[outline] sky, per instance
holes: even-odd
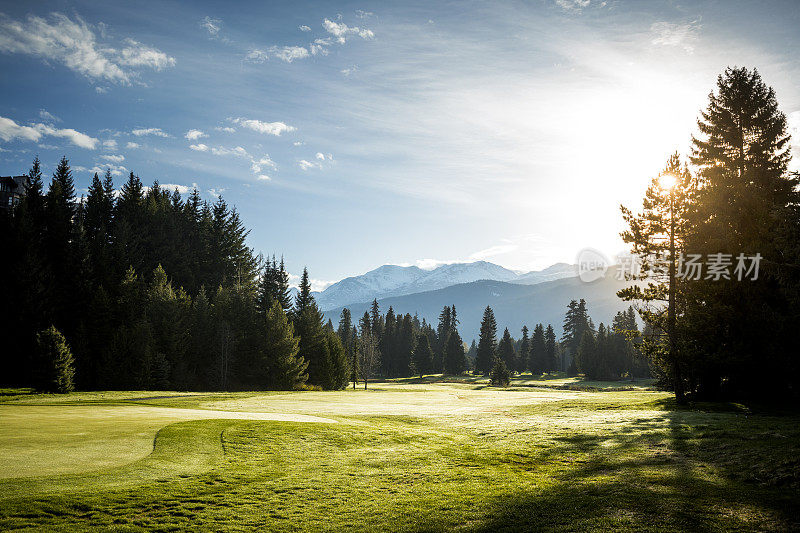
[[[146,184],[159,183],[186,193],[195,186],[209,202],[221,196],[238,209],[250,231],[249,244],[259,253],[283,255],[293,277],[307,265],[316,289],[387,263],[432,267],[446,262],[487,260],[515,270],[538,270],[556,262],[573,262],[581,249],[592,246],[610,256],[622,252],[620,203],[636,208],[646,187],[674,151],[687,155],[698,115],[725,66],[756,67],[774,90],[795,134],[793,153],[800,153],[800,6],[795,2],[555,0],[465,2],[146,2],[0,2],[0,175],[24,174],[37,153],[50,174],[63,154],[71,161],[79,193],[85,192],[93,173],[111,169],[119,186],[131,170]]]

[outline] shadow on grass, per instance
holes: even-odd
[[[528,488],[490,500],[482,518],[465,528],[474,531],[517,531],[654,530],[709,531],[800,530],[800,417],[751,416],[736,405],[717,405],[708,410],[690,409],[669,409],[659,418],[633,421],[626,429],[608,436],[578,433],[554,438],[558,443],[530,461],[530,468],[552,470],[546,483],[534,490]]]

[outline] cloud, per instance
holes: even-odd
[[[702,26],[696,20],[686,23],[655,22],[651,25],[650,30],[652,36],[651,43],[655,45],[677,47],[681,47],[688,53],[693,53],[694,49],[694,44],[698,38],[699,32]]]
[[[301,146],[305,144],[305,142],[303,141],[295,141],[293,144],[293,146]]]
[[[268,176],[264,174],[261,174],[257,176],[257,179],[261,181],[271,181],[271,178]]]
[[[156,49],[142,44],[129,38],[124,41],[127,46],[120,51],[120,62],[124,65],[134,67],[148,67],[158,71],[174,66],[176,63],[175,59]]]
[[[290,63],[298,59],[303,59],[309,57],[309,51],[307,48],[299,46],[285,46],[281,47],[273,47],[269,49],[273,56],[283,61]]]
[[[233,133],[236,131],[235,128],[231,127],[217,127],[213,128],[217,131],[219,131],[229,133]]]
[[[191,149],[197,151],[205,152],[209,150],[209,148],[207,145],[200,143],[196,144],[192,144],[188,147]]]
[[[44,109],[40,109],[39,112],[39,116],[43,119],[52,122],[61,122],[61,119],[55,116],[48,112]]]
[[[274,169],[278,168],[274,161],[272,161],[269,155],[264,155],[262,158],[257,160],[253,159],[251,163],[251,167],[252,171],[256,174],[260,173],[263,167],[268,167]]]
[[[124,85],[128,85],[139,76],[137,69],[148,68],[159,70],[175,65],[175,59],[154,48],[142,44],[131,39],[124,39],[124,48],[120,49],[99,43],[92,27],[77,15],[74,20],[61,13],[52,13],[49,20],[31,15],[24,21],[14,20],[5,15],[0,14],[0,52],[23,54],[41,58],[46,61],[61,63],[71,70],[93,80],[103,80]],[[96,88],[97,92],[102,92],[100,88]]]
[[[324,290],[331,285],[335,283],[335,281],[319,280],[320,279],[308,278],[311,286],[311,290],[315,292],[320,292]],[[289,283],[290,287],[298,288],[301,278],[299,275],[293,274],[289,274]]]
[[[272,135],[279,136],[284,132],[291,132],[297,129],[282,122],[264,122],[253,119],[240,118],[229,118],[230,121],[237,124],[257,132]]]
[[[346,76],[349,76],[358,70],[358,69],[357,65],[351,65],[353,66],[343,69],[339,71]]]
[[[236,146],[235,148],[227,148],[221,147],[211,148],[211,154],[219,156],[224,156],[233,155],[233,156],[250,158],[250,156],[245,149],[240,146]]]
[[[269,53],[259,49],[251,49],[245,56],[245,61],[256,63],[263,63],[269,59]]]
[[[319,160],[324,161],[325,159],[325,155],[319,152],[314,156]]]
[[[173,191],[177,189],[179,193],[183,195],[188,194],[194,189],[197,188],[197,183],[194,183],[190,186],[185,185],[168,183],[159,184],[159,188],[164,190]]]
[[[147,136],[149,135],[161,137],[165,137],[166,138],[171,136],[166,133],[159,128],[140,128],[138,129],[134,129],[130,132],[136,136]]]
[[[1,139],[7,142],[16,139],[20,139],[37,142],[41,137],[42,135],[40,131],[33,127],[19,125],[11,119],[0,117],[0,139]]]
[[[200,26],[206,30],[210,36],[217,36],[221,29],[222,25],[222,21],[218,19],[214,19],[208,16],[207,16],[200,22]]]
[[[316,162],[311,162],[304,159],[303,159],[298,162],[298,166],[302,169],[300,170],[306,171],[313,168],[321,168],[321,164]]]
[[[185,133],[185,138],[188,140],[196,140],[207,136],[203,131],[195,129],[191,129]]]
[[[340,44],[344,44],[349,35],[358,35],[365,39],[370,39],[374,38],[374,33],[370,30],[365,28],[361,29],[358,27],[348,27],[346,24],[332,21],[326,18],[323,22],[323,26],[326,31],[334,36]]]
[[[117,141],[113,139],[109,139],[102,142],[103,147],[105,148],[112,149],[116,149],[117,147]]]
[[[94,150],[100,142],[98,139],[94,138],[70,128],[62,129],[58,129],[46,124],[36,123],[29,126],[18,125],[14,120],[0,116],[0,138],[7,142],[16,139],[38,142],[42,136],[48,136],[65,138],[75,145],[82,148]]]
[[[96,165],[90,169],[84,169],[91,173],[103,174],[107,170],[114,176],[120,176],[129,172],[130,171],[126,167],[119,165],[109,164],[102,167],[100,165]]]
[[[555,3],[565,11],[572,13],[580,13],[583,9],[587,7],[591,4],[591,0],[556,0]],[[606,2],[602,2],[601,5],[604,6]]]
[[[302,25],[298,27],[300,28],[299,29],[304,32],[310,32],[311,30],[312,29],[308,26],[306,25]]]
[[[120,163],[126,159],[123,155],[101,155],[100,158],[109,161],[113,163]]]
[[[359,19],[364,19],[374,15],[374,13],[373,12],[369,12],[362,10],[359,9],[355,11],[356,15]]]
[[[136,149],[140,147],[140,144],[139,144],[135,142],[127,142],[126,147],[126,148],[131,149]]]
[[[102,87],[99,86],[95,87],[95,92],[99,94],[105,94],[110,90],[106,87]]]

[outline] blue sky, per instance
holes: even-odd
[[[119,172],[118,184],[131,169],[145,181],[198,188],[208,200],[219,194],[241,211],[256,251],[284,254],[293,275],[307,265],[317,286],[388,263],[430,265],[446,262],[485,259],[518,270],[538,269],[558,261],[572,261],[581,247],[592,246],[611,254],[621,251],[619,204],[637,205],[647,183],[675,150],[686,153],[697,115],[720,72],[728,65],[756,66],[774,89],[795,133],[800,125],[799,7],[793,2],[639,2],[580,0],[542,0],[526,2],[0,2],[0,175],[23,173],[37,152],[50,172],[62,154],[72,162],[79,188],[85,189],[95,168]]]

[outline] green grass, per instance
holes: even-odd
[[[539,387],[522,378],[507,390],[490,389],[479,381],[459,383],[405,380],[371,385],[368,391],[208,394],[135,392],[81,393],[65,396],[4,393],[0,398],[0,463],[32,474],[0,479],[0,529],[28,528],[52,531],[96,528],[122,530],[376,530],[432,531],[437,530],[684,530],[715,531],[800,529],[800,416],[756,414],[736,405],[706,405],[677,410],[669,394],[646,389],[572,390]],[[251,420],[272,413],[324,417],[338,423]],[[147,444],[146,453],[128,454],[140,440]],[[37,453],[50,458],[35,466]]]

